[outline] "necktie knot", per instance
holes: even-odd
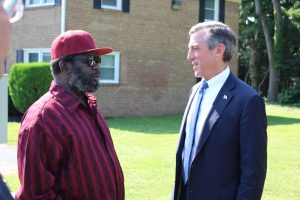
[[[208,88],[208,83],[205,81],[203,81],[200,89],[200,93],[203,93],[205,90],[206,89]]]

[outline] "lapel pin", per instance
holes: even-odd
[[[225,95],[224,94],[223,99],[227,99],[227,95]]]

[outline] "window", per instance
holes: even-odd
[[[102,8],[111,9],[118,10],[122,10],[122,0],[101,0],[101,2]]]
[[[119,10],[125,13],[129,13],[130,11],[130,0],[93,0],[93,8],[96,9],[106,9]]]
[[[112,53],[101,56],[101,69],[100,82],[103,83],[119,83],[119,77],[120,53],[118,52],[112,52]]]
[[[50,62],[51,58],[50,51],[50,49],[24,49],[24,63],[35,62]]]
[[[42,6],[53,5],[55,4],[55,0],[26,0],[26,4],[25,2],[26,7],[35,7]]]
[[[181,6],[181,0],[172,0],[171,4],[171,8],[174,10],[179,10]]]
[[[219,0],[205,0],[204,6],[205,4],[204,13],[204,21],[219,21]]]

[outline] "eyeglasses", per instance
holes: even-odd
[[[3,7],[10,19],[9,21],[12,23],[16,22],[17,21],[22,18],[24,9],[23,0],[0,0],[0,5],[3,6]]]
[[[95,66],[101,63],[101,58],[100,56],[86,55],[70,55],[66,56],[60,59],[63,61],[71,62],[72,61],[79,61],[86,64],[91,68],[93,69]]]
[[[86,58],[84,59],[76,59],[76,57],[73,57],[73,61],[80,61],[86,64],[93,69],[95,66],[101,63],[101,57],[99,56],[86,55]]]

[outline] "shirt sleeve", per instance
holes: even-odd
[[[42,200],[50,200],[55,199],[57,200],[62,199],[54,192],[54,185],[56,181],[56,176],[60,158],[60,149],[59,147],[52,137],[49,137],[50,134],[45,132],[43,128],[38,125],[34,125],[29,128],[24,129],[19,133],[18,144],[18,151],[17,156],[18,164],[18,168],[20,183],[20,188],[15,197],[19,200],[33,200],[37,199]]]

